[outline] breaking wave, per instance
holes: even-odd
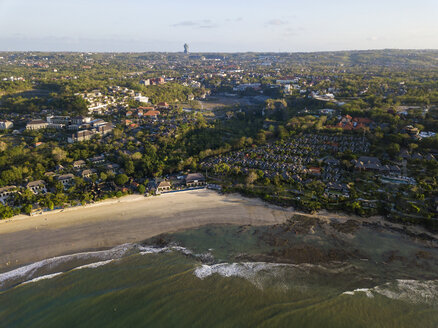
[[[63,272],[59,272],[57,273],[51,274],[38,277],[37,277],[33,279],[22,283],[21,285],[29,284],[30,283],[34,283],[43,280],[47,280],[53,278],[62,274],[63,274]]]
[[[0,290],[25,283],[36,282],[45,279],[49,279],[63,273],[75,270],[88,269],[93,269],[108,264],[125,256],[131,254],[142,254],[140,255],[165,253],[175,251],[187,255],[191,255],[202,258],[206,254],[195,254],[187,248],[175,245],[165,247],[143,246],[136,244],[124,244],[108,250],[99,251],[85,252],[68,255],[60,256],[42,260],[4,273],[0,273]]]
[[[184,247],[178,246],[156,247],[152,246],[138,246],[141,255],[153,254],[164,253],[168,252],[175,251],[182,253],[186,255],[191,255],[194,253],[188,249]]]
[[[364,293],[367,297],[371,298],[378,294],[391,299],[404,301],[412,303],[435,305],[438,305],[438,280],[430,280],[426,281],[414,280],[403,280],[400,279],[390,282],[371,288],[363,288],[345,292],[342,295],[354,295]]]
[[[207,265],[205,264],[198,267],[194,270],[194,275],[198,278],[202,280],[215,274],[217,274],[223,277],[236,277],[246,279],[258,288],[263,289],[268,284],[277,286],[284,290],[289,288],[285,274],[290,272],[284,269],[297,267],[296,265],[290,264],[271,263],[261,262],[244,262],[242,263],[223,263],[211,265]]]
[[[72,270],[78,270],[90,268],[91,269],[97,268],[105,265],[110,263],[114,261],[114,259],[109,260],[103,261],[102,261],[89,264],[77,267]]]
[[[4,287],[7,284],[14,283],[19,283],[25,281],[32,281],[32,278],[44,271],[54,271],[57,267],[70,262],[79,261],[101,260],[106,261],[117,259],[122,257],[138,246],[134,244],[124,244],[111,249],[102,251],[86,252],[62,256],[51,258],[40,261],[0,274],[0,288]],[[83,267],[96,265],[96,262],[82,266]]]
[[[223,263],[211,265],[203,265],[195,269],[194,274],[200,279],[204,279],[214,274],[218,274],[224,277],[239,277],[248,279],[253,277],[262,271],[270,271],[274,268],[289,266],[285,264],[280,264],[260,262],[245,262],[243,263]]]

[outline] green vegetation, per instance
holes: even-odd
[[[438,152],[438,104],[436,51],[386,51],[372,51],[305,54],[202,54],[195,58],[171,54],[132,54],[6,53],[0,64],[0,119],[13,122],[14,128],[0,133],[0,187],[16,186],[17,191],[0,206],[0,217],[5,218],[21,212],[31,214],[38,210],[81,204],[134,192],[144,194],[151,191],[151,182],[169,175],[207,170],[211,183],[222,185],[224,191],[236,191],[282,205],[313,211],[323,209],[347,211],[359,215],[382,214],[394,220],[414,222],[436,227],[438,188],[438,162],[434,159]],[[54,126],[38,131],[25,130],[26,123],[34,119],[45,119],[50,115],[89,116],[111,122],[115,127],[112,133],[82,142],[66,143],[73,130]],[[43,179],[47,193],[31,192],[25,185]],[[138,110],[141,106],[154,107],[159,113],[156,118],[143,116]],[[366,168],[356,161],[368,157],[377,158],[378,168]],[[204,100],[210,94],[222,104],[216,108]],[[149,98],[149,103],[140,103],[134,100],[135,92]],[[71,181],[63,185],[57,177],[73,173]],[[92,112],[92,106],[107,105],[103,111]],[[85,167],[75,168],[74,162],[85,160]],[[103,155],[105,163],[97,163],[92,159]]]

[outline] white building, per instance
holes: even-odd
[[[7,187],[0,188],[0,202],[4,205],[8,199],[11,195],[17,192],[17,187],[15,186],[5,186]]]
[[[13,123],[10,121],[6,120],[4,121],[0,121],[0,130],[11,129],[13,127]]]
[[[147,103],[149,102],[149,98],[145,96],[142,96],[141,93],[136,93],[134,97],[134,100],[142,103]]]
[[[47,191],[45,183],[43,180],[39,180],[31,182],[30,182],[25,186],[28,188],[35,194],[43,194],[47,193]]]
[[[44,129],[48,127],[48,125],[50,124],[43,120],[33,120],[28,123],[27,122],[26,129],[29,130],[35,130]]]

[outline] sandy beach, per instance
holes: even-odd
[[[205,189],[160,195],[156,197],[145,197],[137,195],[128,196],[118,199],[112,199],[86,206],[51,212],[33,217],[25,216],[16,217],[10,220],[0,221],[0,272],[8,271],[17,267],[44,259],[89,250],[99,250],[127,243],[136,243],[157,235],[211,224],[266,225],[283,223],[293,215],[299,213],[290,208],[282,208],[268,204],[258,199],[249,199],[236,194],[224,195]],[[318,214],[318,218],[325,219],[337,218],[339,220],[347,220],[352,216],[322,212]],[[371,218],[367,220],[381,220],[378,218]]]
[[[145,197],[137,195],[108,200],[83,207],[72,208],[61,211],[56,211],[32,217],[26,216],[20,216],[0,222],[0,273],[29,263],[56,256],[75,253],[81,251],[103,249],[126,243],[139,242],[159,234],[197,227],[209,224],[247,224],[260,225],[280,223],[288,219],[291,214],[291,210],[273,206],[268,206],[262,201],[255,199],[247,199],[237,195],[221,195],[207,189],[165,194],[157,197]]]

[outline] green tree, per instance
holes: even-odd
[[[146,191],[146,187],[144,185],[140,184],[138,187],[138,191],[140,194],[144,194]]]
[[[125,174],[118,174],[115,179],[115,183],[120,186],[121,186],[125,184],[129,181],[129,177]]]

